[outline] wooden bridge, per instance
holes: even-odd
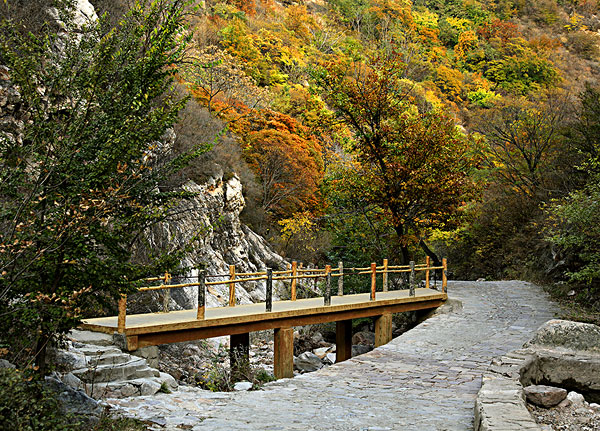
[[[189,310],[130,315],[126,315],[126,296],[119,301],[119,316],[87,319],[82,322],[81,328],[110,334],[117,332],[125,337],[127,349],[131,351],[148,346],[230,335],[230,351],[247,355],[249,351],[249,332],[274,329],[274,374],[276,378],[293,377],[293,327],[326,322],[336,322],[336,363],[351,358],[352,336],[352,318],[375,317],[375,345],[380,346],[392,340],[392,313],[438,308],[447,298],[447,262],[444,258],[441,266],[431,266],[428,258],[424,265],[389,266],[386,259],[381,267],[373,263],[368,268],[348,268],[345,273],[342,263],[333,270],[330,266],[320,269],[303,269],[294,262],[290,270],[237,274],[230,268],[229,280],[206,282],[205,271],[199,271],[198,282],[181,284],[164,284],[170,281],[170,274],[147,280],[164,282],[159,285],[140,288],[139,291],[161,290],[186,287],[198,287],[198,307],[194,310]],[[235,306],[235,287],[236,283],[264,280],[266,284],[266,302]],[[344,295],[343,280],[346,274],[371,274],[371,291],[367,293]],[[324,297],[297,299],[296,290],[297,279],[312,279],[325,280]],[[207,286],[229,284],[229,307],[206,308],[205,303]],[[273,280],[291,280],[291,300],[272,301]],[[409,273],[409,289],[388,291],[388,277],[389,273]],[[430,272],[434,270],[442,270],[441,292],[430,286]],[[416,273],[420,271],[424,272],[425,288],[416,288]],[[332,295],[332,277],[338,277],[338,295]],[[377,274],[382,274],[383,286],[381,292],[377,292]]]

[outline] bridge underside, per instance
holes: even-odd
[[[206,309],[204,320],[196,320],[197,310],[189,310],[159,313],[128,315],[124,332],[128,350],[135,350],[142,347],[229,335],[234,336],[237,344],[241,338],[236,336],[259,330],[275,329],[275,360],[274,369],[276,378],[293,376],[293,332],[290,327],[337,321],[337,363],[351,357],[351,320],[355,318],[376,317],[376,347],[391,341],[391,315],[395,313],[438,308],[447,298],[447,294],[424,288],[415,290],[415,296],[409,296],[408,290],[377,292],[376,300],[371,301],[368,293],[332,297],[330,306],[323,306],[323,298],[300,299],[295,301],[278,301],[273,303],[272,312],[265,312],[264,304],[252,304]],[[112,334],[117,331],[118,318],[114,317],[87,319],[80,325],[82,329]]]

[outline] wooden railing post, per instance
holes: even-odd
[[[205,291],[205,282],[206,274],[204,269],[198,268],[198,295],[197,316],[197,320],[201,320],[205,319],[206,298]]]
[[[343,263],[341,260],[338,264],[339,271],[338,284],[338,296],[343,296],[343,290],[344,284],[343,279],[344,277],[343,272],[344,266],[343,268]]]
[[[377,264],[375,263],[371,263],[371,289],[370,300],[374,302],[376,295],[376,268]]]
[[[122,293],[118,302],[118,333],[123,334],[125,333],[126,323],[126,313],[127,295]]]
[[[425,288],[429,289],[430,277],[430,272],[429,268],[430,264],[430,256],[427,256],[426,259],[426,269],[427,267],[425,274]]]
[[[326,265],[325,269],[325,273],[326,283],[324,297],[324,305],[326,306],[330,306],[331,304],[331,267],[330,265]]]
[[[443,269],[442,276],[442,291],[444,294],[447,290],[447,259],[443,257],[442,262]]]
[[[170,289],[164,289],[163,292],[163,312],[168,313],[169,311],[170,293]],[[171,275],[167,272],[165,272],[164,279],[164,285],[169,285],[171,280]]]
[[[415,296],[415,263],[414,261],[410,261],[409,265],[410,265],[409,286],[409,295],[411,296]]]
[[[272,310],[272,299],[273,289],[272,270],[271,268],[267,268],[266,273],[267,271],[266,290],[266,312],[271,312]]]
[[[388,291],[388,259],[384,259],[383,262],[383,268],[384,266],[383,273],[383,291],[386,292]]]
[[[291,300],[294,301],[296,300],[296,292],[297,280],[296,278],[292,278],[291,287]],[[297,270],[298,268],[297,261],[293,261],[292,264],[292,277],[296,277],[297,275]]]
[[[229,305],[230,307],[234,307],[236,303],[235,292],[235,282],[233,282],[235,279],[235,265],[229,265],[230,280],[232,280],[232,281],[229,285]]]

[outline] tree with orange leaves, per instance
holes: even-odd
[[[244,120],[233,125],[234,130],[243,137],[245,157],[259,179],[262,187],[260,205],[267,213],[279,217],[289,217],[295,212],[315,208],[319,202],[318,188],[323,175],[323,166],[321,158],[321,146],[308,129],[290,116],[269,110],[252,111]]]
[[[354,131],[354,141],[351,149],[360,169],[353,194],[365,204],[377,206],[384,211],[397,236],[401,259],[405,264],[410,260],[409,245],[412,239],[419,238],[426,228],[439,227],[453,218],[466,198],[472,193],[474,188],[469,174],[477,162],[471,152],[471,141],[459,132],[452,120],[438,111],[420,112],[411,103],[411,91],[402,80],[407,66],[395,52],[389,54],[372,56],[365,62],[344,63],[340,62],[329,63],[315,73],[315,77],[323,92],[326,102],[336,111],[338,118]]]

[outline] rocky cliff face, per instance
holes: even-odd
[[[193,251],[187,254],[181,265],[192,269],[186,282],[194,281],[197,276],[197,268],[200,263],[206,265],[207,281],[228,280],[229,265],[235,265],[237,273],[242,273],[262,271],[269,267],[275,269],[286,269],[288,263],[271,249],[264,239],[240,222],[239,216],[244,207],[244,199],[242,195],[242,184],[237,176],[226,179],[220,171],[204,184],[197,184],[189,180],[183,187],[196,195],[191,200],[181,203],[180,214],[173,219],[156,226],[147,236],[147,247],[167,250],[180,249],[193,242]],[[236,299],[240,303],[265,301],[265,285],[263,281],[236,284]],[[171,289],[171,307],[193,308],[197,303],[197,287]],[[217,306],[225,304],[228,299],[228,285],[208,286],[207,306]],[[274,297],[281,296],[286,287],[280,282],[274,282]]]

